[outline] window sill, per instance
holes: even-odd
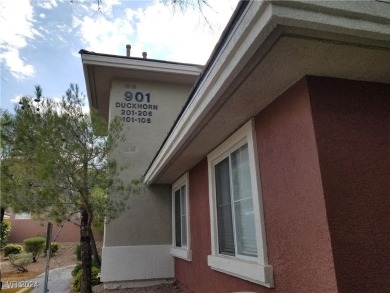
[[[185,248],[173,247],[172,246],[169,253],[175,257],[183,259],[188,261],[192,261],[192,251]]]
[[[273,273],[272,266],[268,265],[262,265],[255,263],[235,258],[229,257],[209,255],[208,258],[208,265],[214,270],[234,276],[255,283],[262,285],[269,288],[273,288]]]

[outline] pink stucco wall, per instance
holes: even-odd
[[[269,261],[274,269],[276,292],[337,292],[331,245],[329,232],[315,137],[306,78],[304,78],[284,93],[256,117],[255,121],[261,180]]]
[[[186,292],[215,293],[221,292],[250,291],[260,292],[263,288],[257,285],[210,269],[207,263],[207,256],[211,254],[210,219],[208,194],[207,159],[204,159],[196,166],[191,171],[189,177],[189,195],[191,238],[192,262],[175,258],[175,278]]]
[[[207,158],[190,170],[189,185],[190,223],[193,258],[191,262],[175,259],[175,273],[179,284],[189,292],[233,292],[237,291],[298,293],[311,292],[390,292],[390,202],[389,157],[390,141],[390,85],[310,76],[300,80],[255,117],[255,125],[269,263],[273,266],[275,289],[269,289],[210,269],[207,264],[207,256],[211,253]]]
[[[191,262],[175,258],[175,276],[179,283],[189,292],[232,292],[239,291],[262,292],[337,292],[334,268],[320,171],[306,80],[305,78],[287,91],[255,118],[255,123],[259,156],[269,262],[274,268],[275,289],[271,289],[225,274],[211,270],[207,264],[207,257],[211,252],[207,164],[206,158],[190,171],[189,184],[190,223],[193,258]]]
[[[390,85],[328,78],[308,77],[309,86],[318,151],[330,231],[339,292],[390,292],[390,136]]]

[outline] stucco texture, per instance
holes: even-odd
[[[279,292],[283,293],[380,292],[390,292],[390,216],[389,144],[390,140],[389,117],[390,85],[308,76],[298,81],[255,117],[255,127],[266,236],[268,261],[273,266],[275,288],[271,289],[226,274],[213,271],[207,264],[207,256],[211,254],[210,224],[207,159],[203,159],[199,164],[190,170],[189,181],[189,196],[192,262],[175,258],[175,276],[181,286],[188,292]]]
[[[390,292],[390,172],[390,84],[385,84],[345,80],[329,78],[308,77],[315,130],[317,139],[318,151],[325,197],[339,292]]]
[[[269,262],[273,267],[276,292],[337,292],[330,240],[317,151],[306,79],[304,78],[285,92],[255,118],[255,122],[262,192]]]
[[[119,117],[124,120],[123,130],[126,140],[119,144],[113,155],[117,162],[119,167],[125,167],[120,174],[121,179],[125,182],[142,177],[159,148],[183,106],[190,90],[190,85],[171,83],[138,80],[133,78],[132,80],[113,80],[110,96],[110,118]],[[137,192],[132,192],[126,204],[129,208],[124,211],[119,217],[106,225],[104,243],[105,247],[149,245],[162,245],[171,243],[171,187],[167,185],[154,185],[143,188]],[[135,94],[131,101],[126,101],[124,94],[129,91]],[[134,97],[139,93],[143,98],[139,103]],[[127,118],[134,120],[136,122],[127,122]],[[114,198],[115,194],[109,195]],[[145,120],[150,122],[139,122]]]
[[[246,291],[255,292],[267,292],[266,288],[260,286],[210,269],[207,263],[207,256],[211,254],[210,219],[210,213],[208,191],[207,159],[204,159],[190,171],[189,178],[189,201],[190,217],[192,261],[189,262],[181,259],[175,258],[175,278],[185,292],[196,292],[209,293]],[[258,291],[264,289],[264,291]]]
[[[207,167],[207,160],[205,159],[189,172],[189,191],[192,262],[175,259],[175,276],[179,283],[190,292],[237,292],[241,291],[260,292],[337,292],[336,284],[322,185],[306,80],[305,78],[283,94],[256,117],[255,121],[264,211],[269,263],[273,266],[274,272],[275,288],[271,289],[225,274],[214,271],[207,266],[207,255],[211,254],[210,225]]]

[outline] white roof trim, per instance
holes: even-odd
[[[88,54],[82,54],[82,61],[84,65],[93,65],[105,67],[121,68],[134,70],[147,71],[166,73],[183,74],[196,76],[200,74],[199,73],[202,67],[201,65],[186,64],[165,62],[161,62],[151,59],[144,59],[140,60],[115,56],[107,56]]]
[[[338,1],[333,2],[325,1],[251,1],[230,33],[225,39],[223,48],[219,52],[214,61],[198,86],[191,101],[145,175],[145,182],[152,183],[156,181],[162,171],[191,137],[205,116],[220,98],[222,94],[254,54],[265,42],[267,38],[276,30],[278,25],[301,29],[318,30],[318,38],[329,33],[343,33],[355,37],[388,42],[390,38],[390,8],[388,4],[378,2]]]

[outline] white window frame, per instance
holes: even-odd
[[[251,119],[219,146],[208,155],[209,192],[210,212],[211,238],[211,255],[208,256],[208,264],[212,269],[250,281],[270,288],[273,287],[273,274],[272,267],[268,264],[266,244],[264,220],[262,204],[262,197],[261,193],[257,151],[255,136],[254,123],[253,119]],[[246,144],[248,145],[249,162],[254,213],[256,233],[257,249],[257,257],[230,256],[219,253],[217,212],[216,201],[215,174],[215,166],[239,148]]]
[[[170,250],[170,254],[174,256],[188,261],[192,261],[192,253],[190,247],[191,247],[190,234],[190,227],[189,222],[190,224],[189,209],[189,194],[188,181],[189,183],[188,177],[188,173],[186,173],[177,180],[172,186],[172,246]],[[186,209],[186,218],[187,244],[186,246],[178,247],[176,245],[176,236],[175,213],[175,192],[183,187],[185,185]]]

